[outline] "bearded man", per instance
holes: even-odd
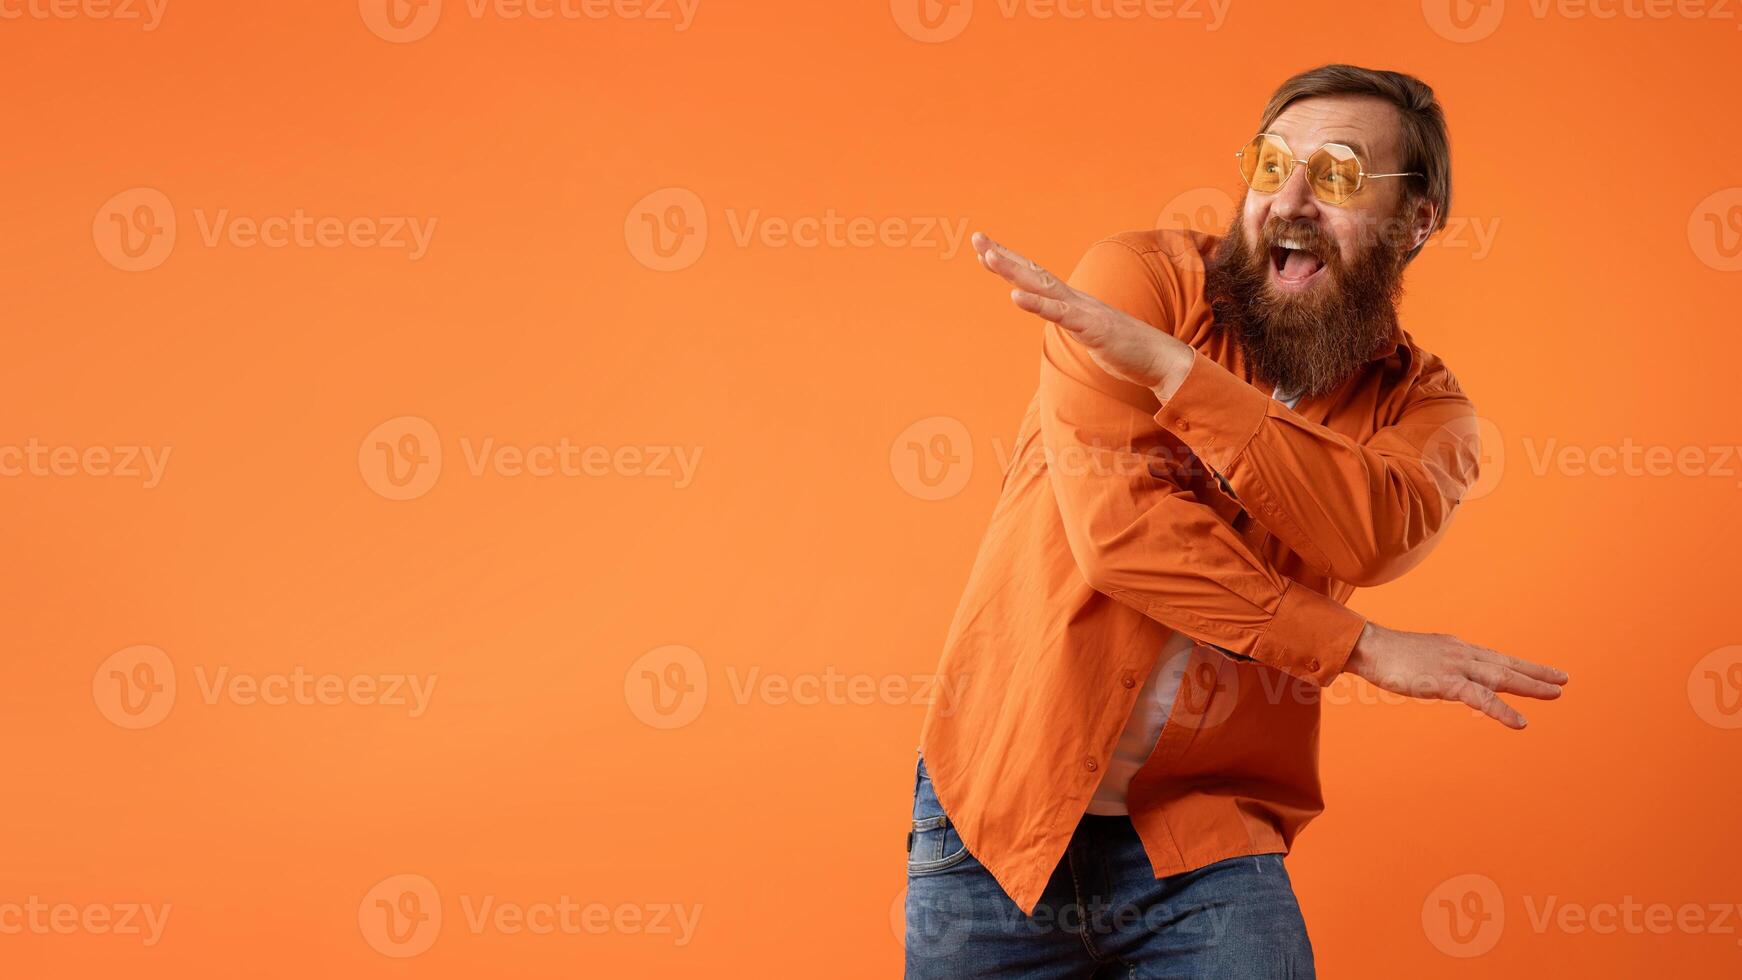
[[[1303,826],[1324,808],[1317,770],[1319,690],[1345,673],[1411,698],[1458,700],[1515,730],[1526,720],[1498,694],[1558,698],[1567,675],[1447,636],[1385,629],[1344,606],[1354,588],[1391,581],[1421,562],[1476,476],[1475,412],[1449,369],[1400,328],[1396,307],[1405,268],[1445,220],[1452,186],[1445,116],[1427,84],[1401,73],[1330,64],[1287,79],[1264,107],[1257,133],[1235,156],[1247,191],[1225,235],[1148,231],[1117,235],[1092,246],[1067,282],[981,234],[973,238],[982,266],[1009,282],[1015,305],[1044,319],[1039,387],[1025,414],[1000,497],[946,641],[939,670],[954,697],[931,705],[920,740],[908,850],[908,977],[1313,977],[1312,947],[1282,859]]]

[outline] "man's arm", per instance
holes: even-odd
[[[1336,601],[1282,576],[1253,552],[1222,517],[1179,485],[1171,471],[1183,463],[1168,452],[1175,443],[1152,418],[1152,395],[1101,370],[1056,324],[1045,324],[1038,393],[1039,424],[1050,480],[1072,556],[1088,585],[1185,634],[1323,686],[1338,676],[1366,625],[1364,618]],[[1143,290],[1132,290],[1131,301],[1141,302]],[[1079,268],[1093,271],[1092,259]]]
[[[1253,552],[1212,508],[1181,489],[1169,472],[1168,437],[1153,415],[1153,396],[1141,386],[1112,375],[1097,362],[1092,349],[1071,339],[1066,326],[1049,322],[1044,331],[1038,406],[1050,481],[1073,557],[1090,586],[1189,636],[1322,685],[1347,669],[1386,689],[1416,697],[1463,701],[1514,728],[1525,723],[1495,692],[1546,698],[1558,696],[1565,674],[1446,637],[1390,631],[1368,622],[1341,604],[1279,574]],[[1172,315],[1162,294],[1130,276],[1113,275],[1091,249],[1072,281],[1095,284],[1134,315],[1159,325]]]
[[[1421,384],[1398,420],[1362,443],[1308,421],[1172,336],[1174,321],[1149,319],[1129,306],[1148,302],[1139,293],[1167,294],[1167,283],[1153,282],[1139,289],[1120,285],[1156,278],[1137,253],[1120,243],[1100,243],[1068,285],[1031,262],[980,235],[974,241],[983,263],[1015,285],[1016,304],[1064,328],[1100,368],[1163,402],[1154,417],[1227,482],[1252,517],[1316,569],[1341,581],[1366,587],[1394,579],[1419,563],[1438,540],[1458,500],[1476,478],[1475,412],[1450,375],[1440,369]]]
[[[1187,372],[1155,417],[1231,486],[1250,514],[1313,567],[1353,586],[1371,586],[1395,579],[1419,563],[1437,542],[1458,502],[1476,478],[1475,412],[1450,375],[1442,371],[1418,388],[1396,422],[1377,430],[1364,444],[1309,420],[1195,352]]]

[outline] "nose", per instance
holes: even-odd
[[[1317,199],[1313,194],[1308,179],[1308,167],[1303,163],[1297,163],[1283,185],[1275,192],[1270,208],[1271,213],[1285,221],[1304,220],[1315,220],[1319,215]]]

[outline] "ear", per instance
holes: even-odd
[[[1416,197],[1409,213],[1408,222],[1411,238],[1411,246],[1405,252],[1413,252],[1421,247],[1439,224],[1438,206],[1426,197]]]

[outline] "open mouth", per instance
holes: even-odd
[[[1280,283],[1293,287],[1303,286],[1313,279],[1322,271],[1324,264],[1320,257],[1299,242],[1285,239],[1271,245],[1269,250],[1272,269],[1276,278]]]

